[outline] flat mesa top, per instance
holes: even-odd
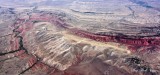
[[[150,1],[138,0],[91,0],[75,0],[68,8],[77,14],[73,14],[72,17],[76,17],[78,21],[71,22],[74,24],[74,27],[76,23],[77,25],[75,26],[91,32],[93,33],[102,34],[106,34],[104,35],[111,34],[115,35],[118,34],[128,35],[137,36],[148,36],[159,35],[159,31],[158,29],[160,21],[160,8],[158,5],[157,7],[159,1],[157,0],[152,1],[152,2],[149,0]]]

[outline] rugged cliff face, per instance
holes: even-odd
[[[52,0],[33,2],[28,2],[28,0],[25,0],[27,6],[23,5],[10,7],[10,6],[0,7],[0,71],[0,75],[159,75],[160,73],[160,51],[159,22],[159,12],[155,6],[149,5],[150,3],[145,1],[133,0],[123,0],[127,3],[121,4],[123,1],[108,1],[108,5],[105,0],[80,0],[72,1],[61,0],[63,3],[67,2],[68,4],[59,6],[60,1],[52,1]],[[114,9],[102,7],[104,6],[111,6],[115,2],[120,3],[119,7],[114,7]],[[50,5],[43,5],[48,2],[58,2],[58,7],[55,3],[56,8]],[[102,8],[107,10],[99,11],[98,12],[99,7],[102,10]],[[36,6],[32,6],[32,3],[36,3]],[[79,8],[85,5],[85,8],[81,9]],[[95,4],[98,7],[94,7]],[[135,7],[141,7],[136,9]],[[102,3],[103,6],[99,5]],[[121,12],[126,12],[122,14]],[[152,20],[147,18],[152,18]]]

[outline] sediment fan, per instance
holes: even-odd
[[[13,62],[18,60],[18,71],[12,73],[21,75],[26,74],[33,74],[31,70],[36,71],[35,75],[41,75],[108,75],[150,75],[159,75],[159,60],[160,62],[159,47],[160,41],[158,30],[159,24],[153,24],[156,26],[150,26],[149,24],[145,27],[146,24],[142,24],[130,22],[125,20],[118,20],[117,22],[113,22],[108,25],[106,29],[110,32],[103,30],[103,32],[99,33],[99,30],[93,32],[86,29],[78,27],[71,25],[65,20],[57,15],[57,13],[45,11],[34,11],[24,16],[18,16],[13,23],[9,21],[6,27],[3,23],[1,30],[1,44],[2,44],[1,48],[5,50],[0,53],[1,58],[0,63],[6,60],[10,59],[14,59]],[[135,33],[128,31],[132,29]],[[4,62],[5,64],[2,69],[8,64]],[[149,34],[145,34],[149,32],[149,31],[153,31]],[[13,58],[18,56],[18,59]],[[4,75],[6,74],[1,73]],[[6,33],[6,35],[3,34]]]

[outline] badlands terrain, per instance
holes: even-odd
[[[0,0],[0,75],[160,75],[160,0]]]

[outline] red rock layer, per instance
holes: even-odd
[[[139,46],[148,48],[153,47],[159,46],[160,44],[160,39],[159,37],[149,38],[128,38],[120,36],[104,35],[106,36],[100,35],[99,35],[82,30],[75,28],[71,28],[67,27],[70,26],[67,24],[62,20],[57,17],[47,14],[42,14],[36,13],[31,15],[29,19],[18,19],[16,23],[13,26],[15,30],[14,31],[16,36],[17,37],[13,39],[13,41],[11,41],[12,45],[12,50],[17,50],[21,45],[20,46],[20,41],[22,41],[22,38],[19,38],[18,36],[24,37],[26,32],[33,28],[33,21],[43,21],[52,23],[58,27],[63,28],[67,30],[71,33],[78,36],[91,39],[94,40],[102,42],[115,42],[128,45],[128,48],[134,50],[139,49]],[[23,53],[25,51],[27,52],[21,56],[19,57],[24,58],[30,56],[30,61],[28,61],[28,68],[35,70],[40,68],[46,70],[46,72],[49,72],[49,74],[54,75],[59,73],[59,75],[62,75],[61,71],[59,71],[39,61],[42,61],[37,57],[34,55],[26,53],[28,52],[23,47],[18,54]],[[64,75],[79,75],[81,74],[75,73],[71,74],[66,72],[65,71]],[[77,56],[78,61],[82,60]],[[27,40],[27,38],[23,38],[23,40]],[[26,71],[24,70],[22,73],[23,73]]]

